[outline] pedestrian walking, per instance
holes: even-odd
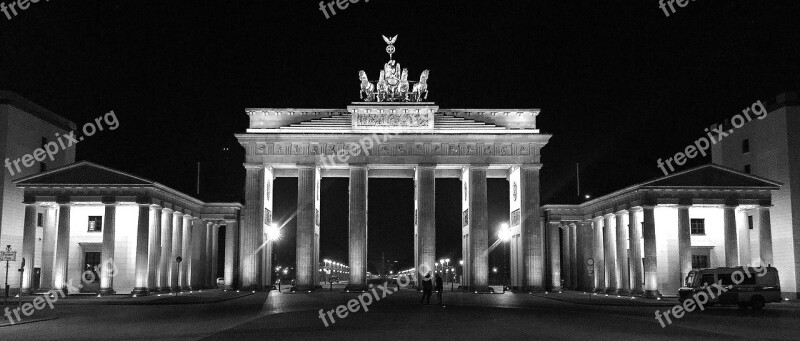
[[[430,302],[432,291],[432,285],[431,281],[432,281],[430,274],[429,273],[424,276],[424,277],[422,281],[423,295],[420,301],[420,305],[421,304],[426,301],[427,303],[425,304],[430,304]]]

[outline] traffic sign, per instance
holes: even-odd
[[[2,251],[4,252],[0,252],[0,261],[16,261],[16,257],[17,251],[7,251],[9,252]]]

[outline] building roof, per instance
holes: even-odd
[[[243,206],[239,203],[207,203],[176,190],[156,182],[124,172],[87,161],[83,161],[17,180],[14,183],[25,191],[25,202],[51,201],[55,199],[68,197],[73,202],[105,200],[122,201],[129,201],[134,200],[138,203],[159,205],[167,208],[200,214],[203,218],[207,218],[231,216]]]
[[[67,131],[75,130],[77,127],[75,123],[58,115],[39,105],[15,93],[7,91],[0,91],[0,104],[6,104],[11,105],[27,113],[45,121]]]
[[[139,186],[154,185],[159,185],[156,182],[142,178],[120,171],[103,166],[87,161],[79,162],[45,172],[23,178],[16,181],[17,186],[23,187],[31,185],[69,185],[73,186],[112,185]]]
[[[766,179],[715,164],[707,164],[624,188],[614,192],[577,205],[548,205],[542,206],[542,210],[557,215],[574,219],[584,219],[599,215],[607,214],[638,206],[664,204],[703,204],[726,205],[731,204],[754,205],[771,205],[771,192],[779,189],[782,184],[778,182]]]
[[[739,187],[743,188],[747,187],[756,188],[758,187],[777,190],[782,184],[778,182],[766,179],[742,172],[716,164],[707,164],[660,178],[645,182],[639,185],[641,187],[647,187],[651,188],[660,187],[672,187],[676,188],[697,187],[701,187],[705,188],[710,187]]]

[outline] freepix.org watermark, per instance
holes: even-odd
[[[334,6],[339,8],[339,10],[343,10],[347,9],[350,4],[354,4],[359,2],[361,0],[335,0],[330,2],[320,1],[319,4],[319,8],[325,16],[326,19],[330,19],[330,17],[336,15],[336,10]],[[365,4],[369,2],[369,0],[364,0]]]
[[[736,115],[731,118],[730,122],[733,128],[726,131],[722,125],[712,128],[710,132],[708,128],[704,129],[708,138],[702,137],[694,142],[694,144],[687,146],[684,151],[676,153],[673,157],[669,158],[664,161],[660,158],[657,161],[657,166],[666,176],[675,171],[672,161],[677,166],[682,166],[690,159],[696,158],[699,152],[703,157],[708,156],[706,152],[712,145],[734,133],[734,129],[740,128],[752,120],[751,114],[760,120],[765,118],[768,113],[763,103],[759,100],[750,107],[743,110],[741,114]],[[665,168],[668,167],[669,171]]]
[[[672,14],[676,13],[677,9],[676,10],[675,4],[677,4],[679,8],[684,8],[688,6],[690,0],[659,0],[659,6],[663,11],[666,17],[668,17]],[[668,12],[667,7],[670,7]],[[690,1],[696,1],[692,0]]]
[[[705,283],[704,291],[700,291],[694,294],[691,298],[684,300],[682,304],[675,305],[670,309],[663,312],[659,310],[655,310],[655,319],[660,323],[662,328],[672,324],[673,322],[669,315],[672,314],[676,320],[682,318],[686,312],[692,312],[697,309],[701,311],[705,311],[705,304],[726,292],[732,287],[723,286],[721,280],[712,284]],[[745,271],[737,270],[731,274],[731,279],[735,286],[743,283],[745,279],[753,276],[747,267],[743,267]],[[754,267],[758,277],[763,277],[768,271],[767,267],[761,265],[758,267]]]
[[[383,133],[381,138],[376,132],[370,136],[364,137],[358,142],[350,142],[343,148],[337,151],[335,155],[321,156],[322,165],[321,166],[324,170],[335,166],[339,163],[347,163],[350,158],[357,156],[363,151],[364,156],[369,156],[372,149],[381,145],[394,137],[398,136],[400,133]]]
[[[22,321],[23,316],[29,317],[48,306],[52,311],[55,302],[69,294],[74,294],[79,293],[84,284],[80,283],[76,286],[72,284],[73,279],[71,279],[63,284],[67,292],[64,291],[64,288],[52,289],[45,294],[34,298],[32,302],[26,302],[19,307],[14,309],[5,308],[4,315],[12,325]],[[87,270],[82,274],[81,282],[86,284],[93,283],[97,277],[97,273],[112,277],[116,276],[119,272],[114,260],[110,258],[99,266],[95,266],[93,270]]]
[[[323,309],[319,309],[319,316],[326,328],[336,323],[335,315],[340,319],[344,319],[351,313],[355,313],[361,310],[368,312],[371,304],[389,296],[403,288],[407,287],[412,281],[408,274],[402,274],[397,277],[397,287],[390,289],[388,281],[380,285],[376,286],[370,284],[367,291],[363,293],[356,298],[351,300],[346,304],[339,305],[337,308],[326,311]],[[420,276],[423,281],[430,281],[432,278],[424,278],[426,274],[430,274],[432,270],[427,266],[423,264],[418,267]]]
[[[17,0],[15,1],[11,1],[8,5],[4,2],[0,2],[0,10],[6,17],[9,20],[19,15],[17,8],[21,11],[26,10],[33,4],[39,3],[42,0]],[[49,2],[49,0],[45,0],[45,2]]]
[[[20,165],[25,168],[33,167],[38,162],[42,162],[47,159],[54,161],[57,154],[62,151],[72,147],[82,141],[87,137],[93,136],[98,132],[104,130],[103,122],[111,131],[116,130],[119,126],[119,122],[113,110],[103,116],[95,118],[94,122],[89,122],[83,125],[82,129],[83,135],[75,137],[75,131],[72,131],[65,135],[55,134],[56,140],[47,143],[40,148],[35,149],[32,153],[26,154],[21,157],[12,160],[8,158],[4,159],[4,164],[11,176],[22,172]]]

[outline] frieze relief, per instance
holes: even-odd
[[[425,156],[429,155],[436,156],[498,156],[505,157],[533,155],[533,147],[529,144],[489,143],[382,143],[365,152],[360,144],[326,143],[315,143],[256,143],[254,152],[258,155],[301,156],[336,155],[340,153],[355,155],[402,156]]]

